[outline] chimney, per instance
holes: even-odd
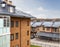
[[[6,0],[1,0],[3,1],[10,5],[12,5],[12,1]]]
[[[12,1],[8,1],[8,4],[12,5]]]
[[[7,3],[9,1],[7,0],[3,0]]]

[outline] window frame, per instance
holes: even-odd
[[[10,40],[13,41],[14,39],[14,34],[11,34],[10,36]]]
[[[27,32],[27,36],[29,36],[29,29]]]
[[[2,8],[5,8],[7,6],[5,5],[7,4],[3,3],[1,4]]]
[[[17,32],[15,35],[15,39],[18,39],[19,34]]]
[[[29,26],[29,21],[27,21],[27,26]]]
[[[27,40],[27,45],[29,45],[29,40]]]
[[[19,47],[19,45],[15,45],[15,47]]]
[[[14,27],[14,21],[12,19],[11,23],[11,27]]]
[[[16,20],[15,26],[18,27],[19,26],[19,22],[17,21]]]
[[[14,12],[14,7],[10,6],[9,8],[9,12],[12,13]]]

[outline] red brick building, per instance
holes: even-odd
[[[1,23],[0,28],[0,47],[30,47],[30,19],[33,18],[30,14],[25,13],[21,11],[17,11],[15,7],[12,3],[12,1],[6,0],[0,0],[0,25]],[[3,42],[2,43],[2,41],[3,41]]]

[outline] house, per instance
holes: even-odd
[[[13,5],[12,2],[13,1],[5,0],[0,0],[0,47],[30,47],[30,19],[34,17],[32,16],[31,15],[18,10],[17,11],[15,7],[17,7]]]
[[[54,29],[56,33],[60,33],[60,29],[59,31],[60,27],[60,21],[56,22],[54,22],[53,27],[55,27],[55,29]]]
[[[30,22],[32,23],[31,26],[31,36],[34,36],[35,37],[37,32],[39,32],[43,30],[44,26],[42,26],[42,23],[44,22]]]
[[[55,40],[56,38],[56,40],[60,39],[59,35],[60,37],[60,21],[55,21],[51,20],[53,21],[45,21],[35,22],[32,26],[32,33],[33,35],[35,31],[36,33],[35,34],[40,38],[48,39],[52,39]]]
[[[37,36],[40,38],[49,39],[56,40],[60,40],[60,32],[59,34],[60,30],[59,32],[60,21],[58,22],[54,21],[56,22],[45,22],[41,25],[44,25],[45,31],[41,31],[37,33]]]

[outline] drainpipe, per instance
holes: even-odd
[[[21,18],[20,20],[20,47],[21,47]]]

